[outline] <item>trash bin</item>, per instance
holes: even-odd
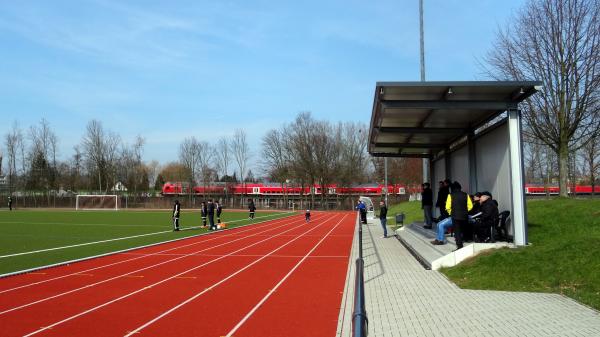
[[[404,222],[405,214],[403,213],[399,213],[401,214],[396,214],[395,217],[396,224],[403,225],[403,220]]]

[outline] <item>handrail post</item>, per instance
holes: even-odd
[[[359,219],[358,226],[359,256],[355,261],[356,268],[354,298],[354,307],[352,319],[352,325],[353,337],[366,337],[368,333],[368,320],[365,305],[364,275],[364,262],[363,257],[362,234],[362,224]]]

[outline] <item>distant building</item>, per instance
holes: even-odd
[[[115,185],[112,189],[113,192],[127,192],[128,190],[125,185],[121,182],[120,181],[115,184]]]

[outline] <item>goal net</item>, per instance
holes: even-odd
[[[118,210],[118,199],[117,195],[76,195],[76,210]]]

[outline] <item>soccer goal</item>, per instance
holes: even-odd
[[[118,210],[118,195],[76,195],[76,210]]]

